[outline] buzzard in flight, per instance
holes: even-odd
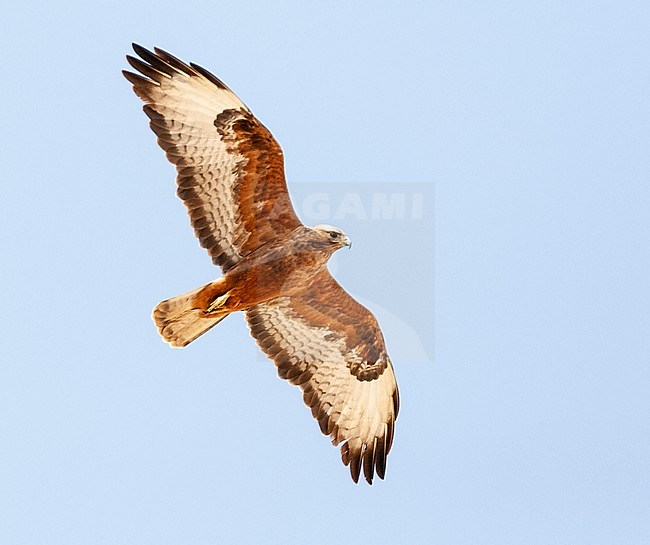
[[[327,225],[303,226],[292,207],[284,176],[283,154],[276,140],[232,91],[208,71],[192,63],[188,64],[157,48],[152,52],[134,43],[134,50],[140,58],[126,56],[129,63],[137,72],[122,72],[145,104],[143,108],[160,145],[177,170],[178,195],[186,206],[197,238],[223,273],[222,278],[185,294],[161,302],[153,311],[153,318],[162,338],[173,347],[184,347],[235,311],[244,311],[252,334],[262,351],[275,362],[280,377],[302,388],[304,402],[309,406],[323,433],[330,436],[334,445],[340,445],[342,459],[356,483],[362,470],[369,484],[375,473],[383,480],[399,405],[398,388],[379,325],[372,313],[350,296],[329,274],[326,263],[335,251],[351,243],[340,229]]]

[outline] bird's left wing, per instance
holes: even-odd
[[[367,482],[371,484],[375,470],[379,478],[384,478],[387,456],[391,448],[394,434],[394,424],[399,410],[399,394],[393,370],[378,323],[372,313],[349,295],[325,270],[299,293],[258,305],[246,311],[248,324],[261,349],[276,363],[279,376],[302,388],[304,402],[309,406],[323,433],[330,436],[334,445],[341,444],[341,456],[345,465],[349,465],[352,478],[357,482],[362,468]]]

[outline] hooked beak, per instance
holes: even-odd
[[[345,236],[345,237],[343,240],[345,246],[348,246],[349,249],[351,249],[352,245],[351,239],[347,236]]]

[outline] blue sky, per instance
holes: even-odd
[[[2,179],[0,204],[2,289],[0,367],[0,542],[14,545],[288,543],[590,544],[644,543],[649,535],[650,288],[649,38],[650,10],[646,2],[602,2],[256,3],[187,2],[182,5],[135,1],[124,3],[24,3],[3,6]],[[341,213],[335,222],[353,237],[354,247],[333,262],[337,278],[380,316],[401,389],[402,407],[385,482],[355,486],[294,389],[277,378],[273,365],[259,354],[240,317],[229,319],[187,349],[174,351],[159,340],[148,315],[157,301],[201,285],[219,274],[194,239],[182,206],[174,195],[173,170],[157,147],[137,98],[120,74],[132,41],[159,47],[207,67],[232,87],[276,136],[284,150],[290,187],[297,200],[324,193],[333,211],[349,193],[365,206],[377,195],[424,195],[422,214],[387,218]]]

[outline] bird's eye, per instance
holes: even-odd
[[[334,239],[338,238],[339,234],[337,232],[333,232],[333,231],[329,233],[331,238]]]

